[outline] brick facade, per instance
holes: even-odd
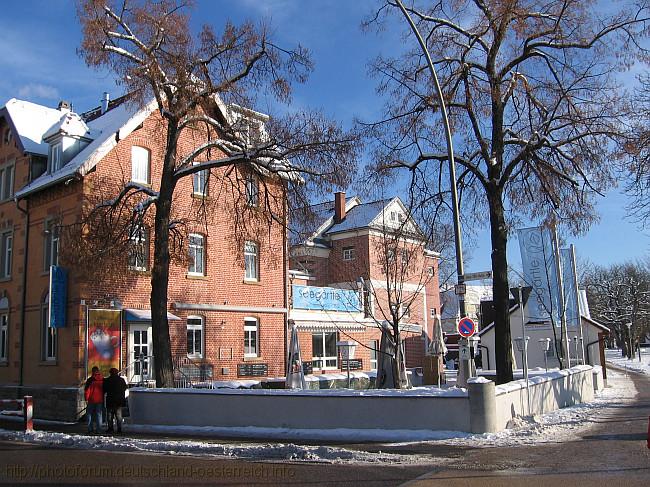
[[[206,198],[194,196],[192,177],[186,177],[178,183],[174,194],[173,217],[186,221],[188,230],[203,235],[205,244],[205,276],[195,276],[188,273],[187,263],[173,261],[170,270],[168,311],[179,317],[181,321],[170,321],[170,334],[173,356],[187,356],[187,317],[201,317],[204,323],[203,354],[201,361],[212,365],[215,379],[236,380],[238,365],[252,363],[268,363],[268,376],[283,375],[286,337],[286,235],[282,225],[274,223],[268,228],[262,214],[263,209],[247,208],[251,216],[249,220],[234,218],[233,214],[242,204],[240,193],[247,168],[212,169]],[[8,359],[0,362],[0,384],[20,384],[22,281],[25,274],[26,280],[22,383],[26,385],[77,386],[86,378],[86,314],[88,308],[108,309],[112,308],[149,310],[150,306],[151,276],[149,270],[136,271],[125,268],[124,272],[110,279],[96,280],[69,267],[66,327],[57,329],[56,359],[44,361],[42,340],[43,330],[42,316],[49,287],[49,272],[45,265],[46,224],[54,218],[65,226],[80,220],[83,203],[97,193],[112,188],[117,192],[131,177],[131,147],[145,147],[150,153],[150,174],[152,189],[157,189],[163,157],[164,128],[159,113],[154,111],[133,131],[101,158],[94,171],[82,178],[77,178],[39,190],[20,200],[18,205],[28,211],[29,233],[26,275],[24,269],[26,216],[11,198],[0,202],[0,231],[10,230],[14,233],[11,277],[0,281],[0,297],[7,297],[9,309],[0,311],[9,315]],[[33,156],[22,154],[15,143],[5,144],[0,139],[0,170],[8,163],[15,164],[14,189],[18,190],[30,182],[29,167]],[[244,241],[254,241],[258,247],[259,278],[256,282],[244,280]],[[244,357],[244,321],[246,317],[258,319],[258,357]],[[129,323],[122,321],[121,368],[129,365]],[[180,155],[203,141],[200,133],[187,131],[180,140]],[[264,197],[264,190],[279,196],[283,182],[266,177],[260,185],[260,202]],[[0,117],[0,136],[10,127],[8,119]],[[284,203],[280,197],[275,214],[284,214]],[[150,240],[149,269],[153,260],[153,231]],[[206,210],[201,218],[197,217],[197,208],[202,207]]]

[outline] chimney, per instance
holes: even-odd
[[[58,105],[57,109],[60,111],[67,113],[71,111],[72,108],[71,103],[65,100],[61,100]]]
[[[103,114],[107,112],[109,106],[110,96],[108,92],[104,92],[101,104],[101,114]]]
[[[346,197],[345,192],[335,192],[335,207],[334,222],[338,223],[342,222],[345,218],[346,214],[346,208],[345,210],[346,202]]]

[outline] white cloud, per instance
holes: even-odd
[[[30,83],[19,88],[18,93],[19,98],[35,98],[52,99],[56,100],[60,98],[59,93],[57,89],[51,86],[35,83]]]

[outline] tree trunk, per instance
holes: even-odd
[[[173,387],[173,368],[168,320],[167,318],[168,290],[170,259],[169,246],[169,227],[172,199],[175,183],[174,174],[178,127],[176,122],[169,121],[167,128],[167,144],[160,189],[158,198],[156,202],[154,252],[151,280],[151,308],[155,374],[157,387]]]
[[[513,366],[511,352],[512,342],[510,328],[509,303],[509,291],[507,271],[507,258],[506,253],[507,235],[501,191],[495,187],[491,187],[488,193],[492,250],[493,294],[495,332],[495,345],[496,373],[497,385],[513,381]]]

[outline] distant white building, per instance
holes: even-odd
[[[490,324],[481,322],[481,301],[492,301],[492,285],[478,284],[466,284],[465,305],[466,315],[476,322],[480,326]],[[460,318],[459,309],[458,298],[453,288],[440,293],[441,307],[441,321],[444,333],[457,333],[456,326]]]

